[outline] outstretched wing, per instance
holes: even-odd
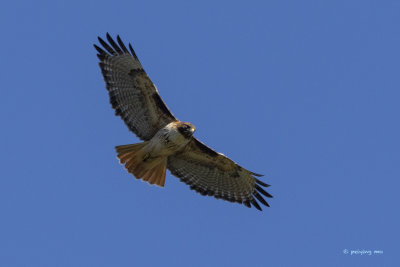
[[[157,131],[169,123],[176,120],[176,119],[166,106],[160,96],[155,86],[147,75],[137,57],[130,43],[129,46],[129,51],[121,40],[119,36],[117,36],[118,45],[107,32],[106,36],[109,44],[99,37],[98,39],[103,49],[96,45],[93,45],[98,52],[97,56],[100,60],[99,64],[106,84],[112,106],[115,110],[115,114],[121,117],[130,130],[136,134],[141,140],[148,140],[152,138]]]
[[[270,186],[262,182],[253,176],[263,176],[244,169],[224,155],[216,152],[196,139],[194,137],[183,151],[175,155],[169,157],[167,167],[173,175],[179,177],[181,181],[189,185],[192,190],[196,190],[199,194],[212,196],[233,202],[237,202],[245,205],[249,207],[253,206],[260,210],[262,209],[256,200],[269,207],[262,195],[271,198],[273,197],[262,188]]]

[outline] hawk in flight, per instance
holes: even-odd
[[[99,37],[98,39],[102,47],[94,45],[100,61],[99,65],[106,84],[112,106],[115,110],[115,114],[121,117],[129,129],[141,139],[143,143],[115,146],[121,164],[124,164],[126,169],[138,179],[163,187],[165,183],[166,169],[200,194],[243,204],[249,207],[253,206],[260,210],[262,210],[257,200],[263,204],[269,206],[263,197],[273,197],[262,188],[270,186],[256,178],[262,176],[243,168],[224,155],[215,151],[196,139],[193,135],[195,128],[191,123],[179,121],[171,112],[160,97],[157,89],[144,70],[131,45],[127,48],[118,35],[116,43],[107,32],[108,43]]]

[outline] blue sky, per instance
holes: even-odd
[[[255,1],[251,2],[219,1],[130,1],[9,1],[0,8],[1,48],[0,149],[0,266],[334,266],[399,266],[398,243],[400,219],[398,215],[400,166],[399,162],[400,36],[400,3],[396,1]],[[153,187],[132,178],[117,161],[113,146],[140,142],[114,113],[110,105],[93,47],[98,35],[105,37],[106,32],[132,43],[147,72],[157,86],[166,104],[179,119],[192,122],[197,128],[196,137],[252,171],[265,174],[263,180],[272,185],[268,190],[274,197],[264,212],[197,194],[168,173],[165,189]],[[351,255],[351,250],[380,250],[380,255]]]

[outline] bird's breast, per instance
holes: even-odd
[[[165,156],[168,156],[173,154],[184,148],[188,143],[191,140],[186,138],[175,128],[170,124],[159,130],[156,134],[150,141],[148,145],[148,149],[154,154]]]

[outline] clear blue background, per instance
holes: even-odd
[[[0,159],[0,266],[373,266],[399,266],[399,208],[400,166],[399,162],[400,36],[400,1],[386,1],[239,1],[94,1],[16,1],[2,4],[0,11],[1,38]],[[275,197],[263,212],[196,194],[168,173],[165,189],[151,187],[133,178],[117,161],[113,146],[138,142],[111,108],[92,44],[107,31],[133,43],[135,50],[166,103],[176,116],[197,126],[196,137],[252,171],[265,174],[264,181],[272,185],[269,191]],[[342,250],[383,250],[383,255],[345,255]]]

